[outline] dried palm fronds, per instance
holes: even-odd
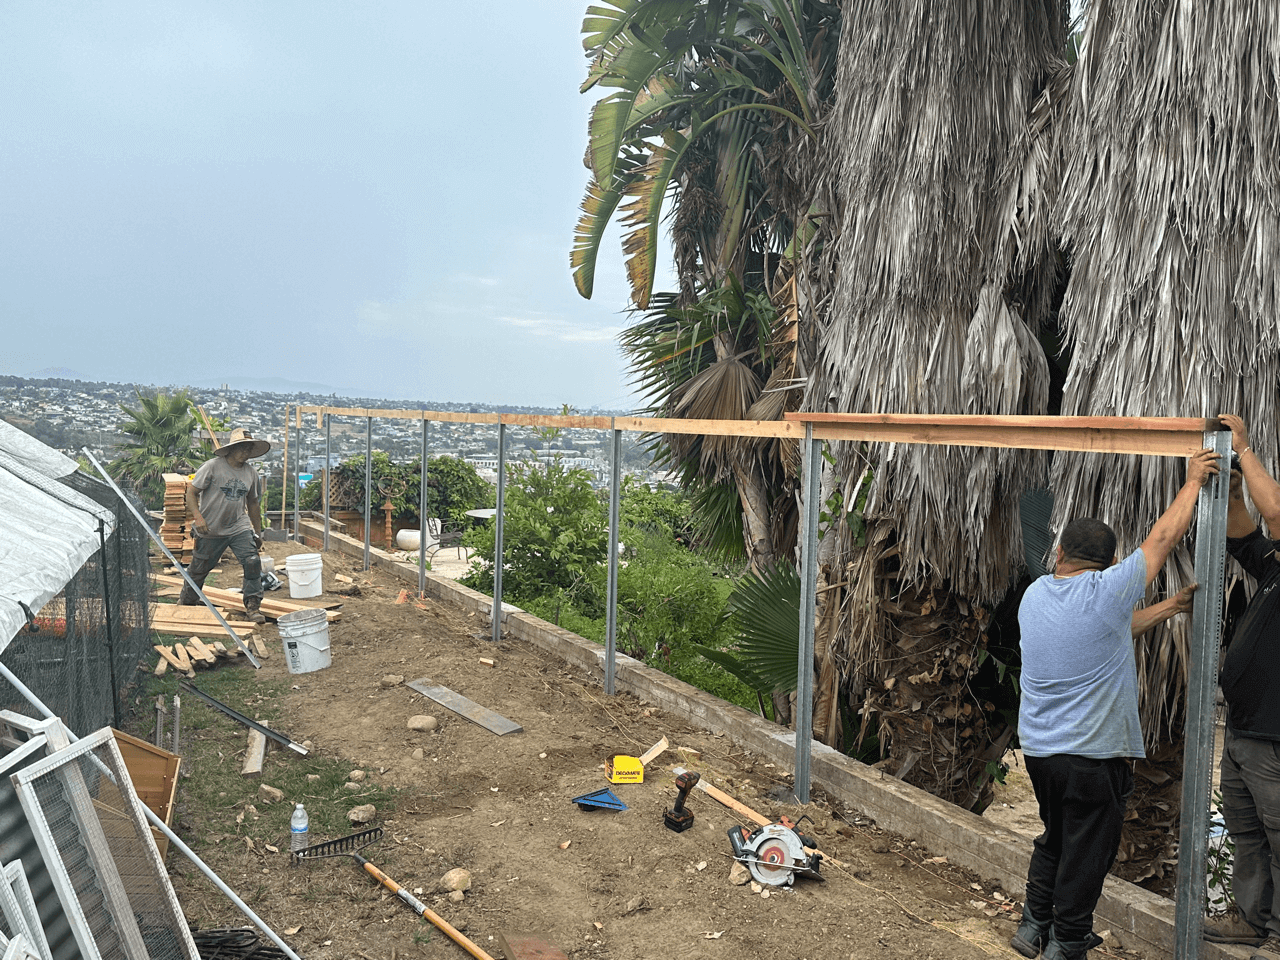
[[[801,272],[807,298],[818,310],[818,339],[806,409],[863,412],[1034,414],[1048,412],[1048,369],[1036,333],[1050,305],[1045,281],[1058,267],[1047,251],[1047,215],[1060,165],[1052,119],[1060,99],[1045,91],[1062,77],[1067,14],[1063,3],[980,0],[952,4],[845,2],[834,109],[821,129],[824,150],[818,207],[834,213],[821,224],[822,247]],[[942,795],[977,805],[970,760],[1005,732],[988,723],[966,725],[973,745],[934,733],[949,728],[916,702],[978,712],[966,688],[987,620],[973,611],[994,606],[1022,566],[1017,501],[1024,490],[1043,483],[1047,464],[1040,453],[963,448],[840,444],[835,448],[844,504],[855,504],[869,462],[875,470],[866,508],[866,548],[856,549],[852,533],[844,530],[841,568],[849,569],[841,633],[865,696],[863,727],[887,735],[898,772]],[[903,689],[920,687],[919,698],[884,686],[901,672],[901,631],[919,627],[930,622],[909,653],[923,665]],[[932,667],[963,652],[959,674]]]
[[[1073,264],[1061,314],[1073,360],[1063,399],[1063,414],[1185,416],[1238,412],[1252,425],[1252,446],[1274,475],[1277,463],[1277,386],[1280,381],[1280,280],[1276,267],[1280,227],[1280,6],[1239,0],[1208,6],[1143,0],[1099,0],[1091,6],[1088,34],[1067,107],[1064,134],[1071,143],[1057,214]],[[1182,484],[1184,465],[1175,459],[1060,455],[1054,460],[1055,524],[1077,516],[1094,515],[1116,527],[1124,550],[1136,547]],[[1188,647],[1186,618],[1176,618],[1141,642],[1137,648],[1144,730],[1150,746],[1181,733]],[[1153,592],[1174,592],[1193,580],[1190,547],[1178,548]]]

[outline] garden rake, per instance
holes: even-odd
[[[351,857],[372,877],[412,908],[418,915],[423,916],[474,957],[478,960],[494,960],[490,955],[420,901],[407,890],[364,857],[359,852],[382,838],[384,832],[382,828],[374,828],[341,838],[313,845],[292,854],[295,863],[317,859],[344,856]]]

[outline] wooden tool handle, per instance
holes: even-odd
[[[355,855],[365,870],[382,885],[389,889],[419,914],[427,919],[477,960],[494,960],[494,958],[420,901],[372,863],[359,855]]]

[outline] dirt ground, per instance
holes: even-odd
[[[375,822],[387,835],[364,854],[496,959],[501,935],[539,934],[575,960],[655,960],[770,957],[779,960],[860,960],[907,957],[915,960],[1018,956],[1007,946],[1019,909],[995,883],[973,876],[818,794],[804,809],[782,803],[789,780],[767,762],[629,695],[608,698],[593,681],[518,640],[493,645],[483,622],[434,601],[395,603],[404,584],[379,571],[359,572],[359,562],[330,553],[324,559],[325,599],[344,573],[362,586],[362,597],[345,598],[342,621],[331,625],[332,666],[289,676],[273,624],[263,634],[275,654],[264,662],[263,677],[287,680],[289,691],[279,728],[320,755],[339,758],[397,792],[393,809],[379,810]],[[250,817],[242,837],[208,848],[208,863],[283,936],[304,959],[462,958],[466,953],[344,859],[290,867],[287,834],[254,835]],[[698,790],[689,797],[696,824],[684,834],[664,829],[662,813],[675,799],[676,746],[699,751],[685,766],[769,818],[811,816],[803,828],[836,863],[822,864],[823,882],[800,878],[791,889],[732,885],[728,829],[743,820]],[[189,917],[206,927],[247,922],[178,855],[170,855],[175,887]],[[496,735],[389,679],[430,679],[522,725],[522,732]],[[610,785],[602,765],[612,753],[639,755],[665,735],[673,748],[650,764],[642,784]],[[581,811],[571,798],[608,787],[629,807],[623,812]],[[457,866],[470,871],[473,884],[458,903],[439,889],[440,877]],[[430,734],[410,731],[406,721],[418,714],[434,715],[440,726]],[[1123,943],[1111,936],[1095,956],[1126,956]],[[278,570],[298,545],[270,543]]]

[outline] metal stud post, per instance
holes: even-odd
[[[330,548],[330,505],[329,501],[331,488],[331,415],[325,415],[325,467],[323,496],[324,526],[323,550],[327,552]]]
[[[614,429],[612,437],[611,477],[609,519],[609,540],[607,602],[607,628],[606,639],[604,692],[608,695],[615,694],[617,610],[619,519],[621,462],[621,431]]]
[[[493,565],[494,586],[492,616],[492,640],[496,643],[500,641],[501,634],[502,584],[503,552],[503,528],[505,492],[505,424],[499,422],[498,441],[497,501],[494,560]]]
[[[428,525],[427,521],[428,501],[428,467],[427,460],[428,422],[424,417],[422,424],[421,459],[420,508],[419,569],[419,598],[425,594],[426,574],[426,541]]]
[[[811,423],[806,423],[804,447],[804,485],[801,539],[801,583],[797,697],[795,721],[795,796],[800,804],[809,802],[813,700],[814,646],[819,505],[822,443],[814,441]]]
[[[1231,439],[1230,430],[1205,434],[1205,446],[1213,448],[1220,456],[1220,471],[1200,492],[1197,515],[1194,567],[1198,587],[1192,609],[1191,654],[1189,659],[1180,835],[1176,892],[1175,959],[1192,960],[1199,957],[1203,928],[1209,812],[1214,744],[1213,731],[1223,602],[1226,529],[1229,503]]]
[[[371,566],[370,560],[371,552],[371,527],[372,523],[371,508],[372,462],[372,416],[368,416],[366,434],[366,460],[365,485],[363,570],[368,571]]]

